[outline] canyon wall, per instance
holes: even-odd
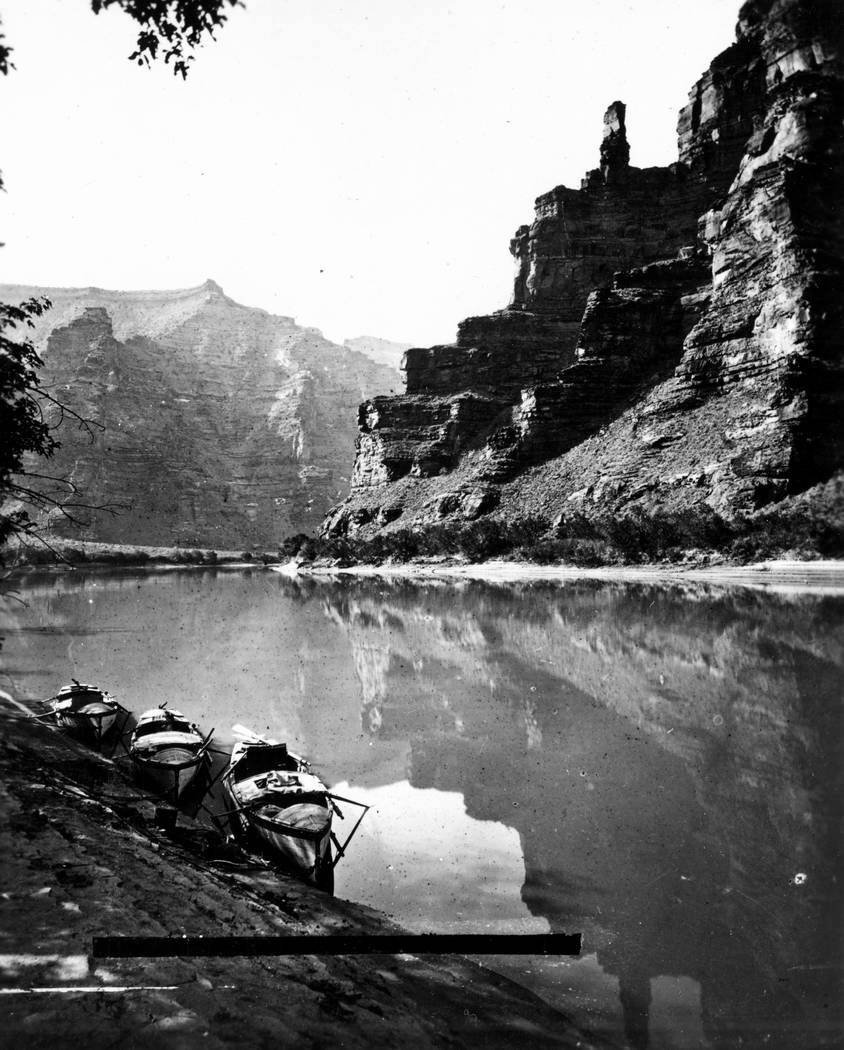
[[[376,398],[363,405],[351,497],[325,520],[328,534],[352,534],[488,513],[558,515],[703,507],[728,517],[762,508],[831,478],[844,461],[840,430],[842,314],[840,295],[844,250],[840,20],[835,3],[803,0],[753,0],[740,10],[735,43],[718,56],[693,87],[678,122],[678,162],[662,169],[630,166],[625,105],[617,100],[606,109],[598,167],[587,173],[578,190],[560,186],[537,198],[534,222],[517,230],[510,246],[516,268],[512,300],[505,310],[461,322],[455,345],[409,349],[405,357],[406,393]]]
[[[32,295],[47,295],[54,304],[33,329],[33,338],[46,364],[41,376],[49,392],[91,423],[86,429],[67,417],[56,434],[62,443],[45,472],[70,479],[82,494],[71,501],[102,507],[100,511],[82,507],[72,512],[79,524],[57,513],[49,521],[57,534],[109,542],[234,548],[271,547],[292,533],[315,529],[330,506],[349,492],[357,406],[361,399],[398,388],[398,372],[359,352],[330,343],[317,329],[298,327],[292,319],[235,303],[211,280],[196,288],[162,292],[113,292],[100,289],[60,289],[5,286],[0,289],[3,301],[19,301]]]

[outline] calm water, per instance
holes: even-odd
[[[27,607],[5,606],[2,686],[24,699],[47,696],[72,677],[100,682],[136,711],[166,699],[227,742],[237,722],[294,743],[338,791],[374,805],[337,874],[337,894],[382,909],[413,930],[444,932],[583,932],[581,960],[500,959],[495,964],[617,1046],[662,1048],[813,1047],[837,1044],[842,986],[841,892],[842,684],[844,680],[844,599],[836,594],[782,595],[745,590],[596,583],[523,584],[290,581],[272,572],[83,573],[30,579],[21,589]]]

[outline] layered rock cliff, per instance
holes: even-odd
[[[58,433],[62,445],[49,465],[49,472],[72,480],[85,504],[110,506],[116,514],[79,509],[80,526],[58,515],[50,524],[60,534],[109,542],[234,547],[269,546],[298,531],[311,531],[329,508],[347,493],[352,468],[356,410],[361,399],[396,388],[398,373],[360,353],[328,342],[317,329],[298,327],[293,320],[233,302],[213,280],[193,289],[168,292],[112,292],[99,289],[0,288],[0,297],[9,302],[44,293],[54,304],[39,322],[33,334],[45,362],[43,381],[61,401],[93,423],[89,431],[66,419]]]
[[[678,122],[678,161],[665,169],[630,166],[625,104],[614,101],[605,114],[599,167],[588,172],[578,190],[561,186],[537,198],[534,222],[518,229],[510,247],[517,266],[511,303],[504,311],[463,321],[455,344],[406,352],[406,394],[363,404],[351,498],[328,517],[324,530],[336,535],[452,518],[457,521],[483,513],[559,515],[705,507],[728,517],[766,506],[829,478],[844,462],[838,417],[842,401],[840,290],[844,255],[840,20],[834,3],[803,0],[753,0],[740,10],[735,43],[716,58],[692,89]]]

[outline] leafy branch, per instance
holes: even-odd
[[[94,440],[95,430],[104,431],[102,425],[85,417],[53,396],[42,384],[39,374],[43,362],[30,339],[20,337],[17,328],[29,328],[52,306],[48,298],[29,298],[18,305],[0,303],[0,431],[6,436],[0,451],[0,546],[14,537],[21,544],[28,545],[33,540],[50,547],[39,533],[42,520],[46,515],[57,513],[71,524],[78,526],[86,524],[77,512],[92,510],[117,513],[124,505],[114,503],[94,505],[85,501],[76,483],[70,478],[32,469],[26,461],[29,456],[40,456],[49,461],[61,446],[55,432],[68,420],[74,420]]]
[[[206,37],[214,40],[214,31],[226,23],[228,16],[225,9],[244,6],[241,0],[92,0],[91,7],[95,14],[116,5],[141,25],[136,50],[128,57],[139,65],[149,67],[162,53],[165,64],[172,63],[174,73],[186,79],[189,69],[188,64],[194,60],[192,51],[201,45]]]

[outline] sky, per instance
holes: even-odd
[[[138,27],[118,9],[93,16],[88,0],[1,0],[0,18],[16,67],[0,84],[0,163],[7,191],[0,196],[0,282],[119,289],[189,288],[213,277],[233,299],[318,327],[334,341],[365,334],[421,345],[451,342],[460,319],[506,307],[513,283],[509,241],[517,226],[532,221],[534,198],[559,184],[577,187],[584,173],[598,164],[603,112],[614,99],[625,101],[632,163],[642,167],[676,160],[676,119],[695,80],[733,39],[739,0],[507,0],[249,0],[199,53],[186,82],[162,65],[148,70],[128,61]]]

